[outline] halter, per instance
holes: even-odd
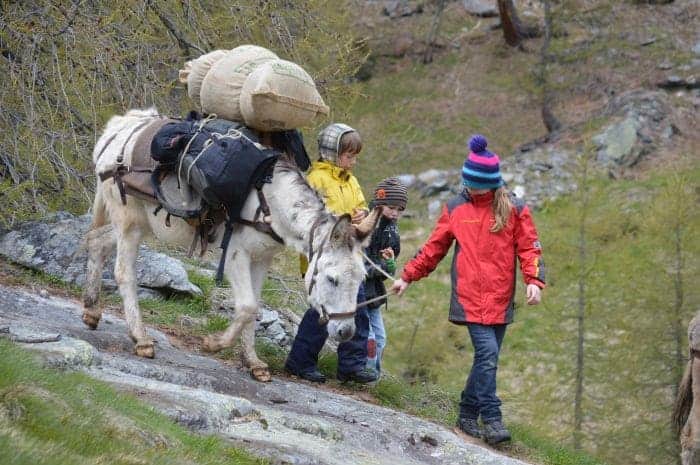
[[[314,222],[311,228],[309,236],[309,265],[313,260],[315,254],[316,256],[316,261],[311,271],[312,273],[309,286],[307,291],[307,295],[311,296],[311,292],[316,283],[316,277],[318,273],[318,268],[317,263],[324,250],[324,247],[329,236],[324,237],[318,248],[317,253],[314,253],[313,242],[315,233],[322,221],[322,217],[320,215]],[[320,311],[319,324],[323,326],[327,325],[330,320],[347,318],[355,315],[357,308],[349,312],[331,313],[328,312],[324,305],[321,305]]]

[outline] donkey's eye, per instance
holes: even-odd
[[[332,285],[337,287],[338,285],[338,279],[331,276],[327,276],[327,279]]]

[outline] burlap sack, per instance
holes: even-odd
[[[242,89],[240,102],[241,112],[247,126],[264,131],[273,131],[286,130],[306,126],[318,115],[327,115],[329,111],[318,91],[311,76],[297,64],[287,61],[277,59],[260,65],[246,79]]]
[[[193,60],[192,60],[185,62],[183,68],[179,70],[178,74],[178,78],[179,82],[186,84],[188,76],[191,70]]]
[[[278,58],[276,54],[262,47],[251,45],[244,45],[235,48],[214,64],[206,75],[201,86],[200,98],[202,111],[211,114],[215,114],[220,118],[232,121],[243,121],[240,109],[240,96],[242,87],[248,75],[262,63]]]
[[[186,62],[183,68],[179,72],[179,81],[187,83],[188,93],[189,96],[199,107],[200,103],[200,94],[203,81],[206,75],[214,64],[225,56],[229,52],[225,50],[216,50],[206,54],[194,60]]]

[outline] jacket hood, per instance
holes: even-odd
[[[350,179],[351,172],[341,168],[330,162],[325,160],[320,160],[312,163],[312,170],[319,170],[327,172],[330,176],[339,181],[346,182]]]

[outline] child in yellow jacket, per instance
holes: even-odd
[[[351,214],[353,223],[360,223],[368,213],[367,203],[357,179],[351,172],[357,161],[357,157],[362,148],[362,141],[358,132],[351,127],[341,123],[336,123],[328,126],[321,131],[318,136],[319,160],[313,163],[311,168],[307,175],[307,182],[321,195],[328,210],[337,215]],[[301,275],[305,274],[308,264],[305,256],[300,257],[300,267]]]
[[[358,181],[351,171],[357,161],[357,157],[362,148],[362,141],[358,132],[348,125],[335,123],[326,127],[319,133],[318,142],[320,158],[313,165],[307,176],[308,183],[320,193],[328,210],[337,215],[350,214],[354,223],[360,223],[368,214],[367,204]],[[318,323],[319,315],[315,309],[309,308],[302,319],[285,366],[289,373],[314,382],[325,382],[325,376],[317,370],[318,356],[328,336],[326,328]],[[338,345],[338,367],[337,376],[339,380],[365,383],[375,381],[378,377],[376,371],[366,367],[369,321],[366,307],[362,307],[355,314],[356,332],[352,339]],[[365,301],[362,285],[358,294],[358,301]],[[303,275],[308,265],[303,256],[301,270]]]

